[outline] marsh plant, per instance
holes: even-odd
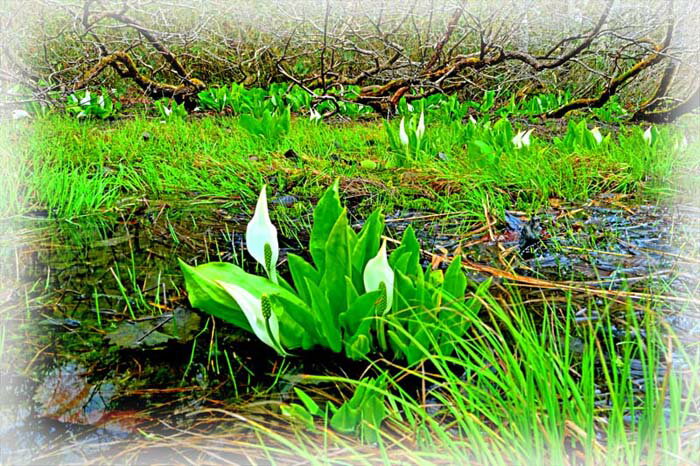
[[[250,114],[241,114],[239,121],[240,125],[249,133],[254,136],[258,137],[270,144],[275,144],[281,140],[290,130],[291,118],[290,108],[288,107],[279,112],[265,110],[261,116],[257,117]]]
[[[419,115],[413,115],[401,118],[398,129],[395,128],[386,121],[384,123],[390,146],[395,155],[394,159],[391,161],[391,165],[402,167],[408,166],[419,159],[426,150],[427,146],[425,139],[425,112],[421,111]]]
[[[358,360],[381,350],[391,358],[414,364],[429,354],[449,355],[453,353],[455,340],[464,334],[481,306],[478,296],[486,291],[489,282],[483,284],[473,293],[467,294],[467,281],[459,260],[454,260],[445,272],[421,267],[419,244],[412,228],[408,226],[398,247],[388,255],[386,241],[381,242],[385,221],[379,210],[373,212],[357,234],[349,224],[346,210],[340,203],[337,182],[322,195],[313,215],[313,224],[308,248],[312,261],[308,262],[294,253],[287,256],[291,282],[287,281],[277,270],[279,251],[277,232],[269,217],[265,186],[261,191],[254,215],[245,233],[249,252],[265,271],[265,276],[254,275],[233,264],[213,261],[193,268],[180,260],[191,305],[248,331],[283,357],[300,350],[322,347]]]
[[[187,118],[188,113],[184,103],[177,103],[175,100],[167,99],[161,99],[155,102],[156,110],[157,108],[161,120],[166,122],[183,121]]]
[[[66,110],[78,118],[92,118],[107,119],[116,115],[121,108],[121,104],[117,101],[113,101],[104,87],[101,94],[92,93],[88,90],[83,91],[79,91],[68,96],[66,106]]]

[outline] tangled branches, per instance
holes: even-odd
[[[599,107],[618,94],[636,120],[667,121],[696,108],[699,83],[697,79],[698,50],[692,35],[700,23],[700,16],[690,1],[654,0],[641,6],[630,0],[595,0],[582,7],[577,2],[557,0],[502,1],[496,9],[492,2],[456,0],[402,0],[396,1],[324,0],[291,0],[269,3],[252,0],[230,3],[222,0],[174,5],[165,1],[84,0],[78,6],[59,0],[30,0],[36,21],[22,32],[33,45],[24,49],[22,55],[5,52],[2,72],[39,88],[41,79],[66,90],[127,78],[151,98],[171,97],[188,102],[205,84],[235,82],[261,87],[280,80],[295,82],[319,100],[344,98],[373,107],[383,114],[392,112],[400,97],[410,100],[437,93],[459,93],[472,97],[488,89],[523,97],[532,92],[567,90],[574,96],[571,102],[542,116],[556,119],[573,110]],[[352,97],[338,97],[338,91],[354,85],[360,88]]]

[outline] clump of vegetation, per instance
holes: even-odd
[[[78,118],[90,118],[95,117],[103,120],[111,118],[118,114],[121,107],[119,102],[113,102],[105,88],[102,88],[101,94],[92,93],[88,90],[71,94],[67,99],[66,110]]]
[[[412,228],[407,228],[399,247],[387,257],[386,242],[380,244],[384,223],[379,209],[370,216],[358,234],[348,224],[346,209],[342,208],[336,182],[325,193],[314,212],[314,222],[309,242],[312,265],[297,255],[289,254],[288,261],[293,284],[288,283],[275,271],[279,252],[276,228],[270,223],[265,187],[261,192],[253,219],[248,225],[246,238],[249,252],[266,271],[267,278],[252,275],[231,263],[212,263],[191,267],[181,261],[191,305],[252,332],[262,341],[283,356],[294,350],[321,346],[354,359],[364,358],[382,349],[413,365],[433,350],[448,357],[454,352],[453,342],[468,329],[480,306],[478,295],[487,290],[488,282],[481,286],[474,296],[465,298],[467,282],[459,260],[455,260],[445,273],[422,268],[420,264],[420,247]],[[441,332],[445,325],[453,329],[450,335]]]

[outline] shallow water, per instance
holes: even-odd
[[[192,311],[187,304],[176,260],[179,256],[194,264],[223,259],[252,267],[242,242],[247,217],[229,204],[212,202],[198,205],[141,205],[127,215],[56,223],[39,215],[16,220],[14,241],[3,243],[3,275],[15,279],[0,296],[6,318],[5,348],[2,361],[4,400],[15,400],[2,406],[4,423],[0,429],[3,459],[32,457],[52,446],[80,440],[82,447],[62,455],[67,462],[110,448],[109,443],[140,432],[162,428],[163,419],[170,425],[187,425],[182,413],[276,383],[267,396],[284,399],[292,384],[273,377],[278,368],[272,351],[228,325]],[[512,270],[519,276],[577,285],[574,297],[582,302],[576,320],[582,323],[598,318],[583,305],[590,295],[581,289],[623,290],[641,302],[650,293],[682,341],[692,346],[700,333],[700,306],[697,300],[700,249],[694,240],[700,231],[700,210],[686,205],[669,208],[642,205],[630,208],[610,196],[579,207],[557,205],[533,219],[514,211],[502,218],[493,219],[491,228],[470,225],[458,214],[444,215],[416,212],[395,212],[387,218],[387,236],[398,239],[409,223],[415,228],[426,252],[425,262],[443,268],[456,253],[473,263]],[[289,250],[301,254],[307,236],[303,230],[294,231],[293,223],[283,230],[281,270]],[[295,361],[296,371],[323,371],[340,361],[312,356]],[[478,283],[489,275],[473,269],[469,276]],[[273,204],[279,217],[287,215],[285,202]],[[343,361],[343,368],[352,376],[354,364]],[[542,298],[543,289],[531,287],[532,296]],[[497,284],[509,281],[496,277]]]

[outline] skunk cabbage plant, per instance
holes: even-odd
[[[338,186],[335,182],[320,199],[315,209],[309,244],[310,262],[295,254],[288,254],[289,275],[286,279],[275,270],[279,252],[276,230],[269,217],[265,187],[261,191],[253,218],[247,227],[246,240],[250,254],[265,268],[266,277],[254,275],[231,263],[213,262],[193,267],[180,260],[191,305],[250,332],[281,355],[320,346],[358,360],[373,352],[384,351],[411,364],[436,351],[447,356],[454,352],[453,343],[464,334],[478,311],[480,302],[477,295],[486,291],[488,283],[482,285],[466,299],[467,281],[458,259],[444,272],[421,268],[419,244],[411,227],[407,228],[400,246],[387,256],[386,242],[380,245],[385,220],[378,210],[372,213],[358,233],[351,227],[339,199]]]

